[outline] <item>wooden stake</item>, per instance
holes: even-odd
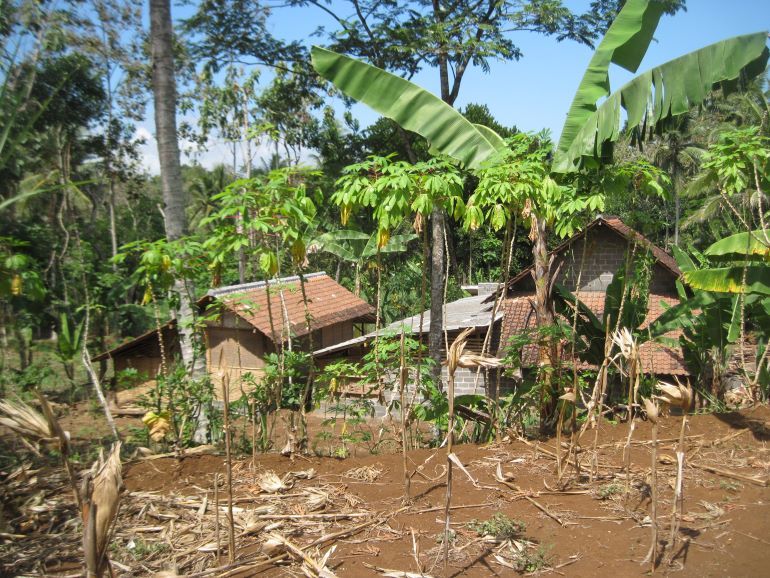
[[[229,540],[228,559],[231,564],[234,560],[235,555],[233,507],[232,484],[232,466],[231,443],[231,438],[229,414],[229,375],[225,375],[222,381],[223,399],[223,415],[225,434],[226,462],[226,479],[228,498],[228,512]]]
[[[409,409],[407,406],[405,390],[406,389],[407,369],[405,359],[405,336],[403,327],[402,327],[400,339],[400,378],[399,382],[401,413],[401,430],[403,473],[404,495],[403,500],[404,504],[410,501],[410,478],[408,470],[407,451],[407,422],[409,413]]]
[[[214,498],[215,520],[215,537],[217,550],[216,554],[217,562],[217,566],[221,565],[221,553],[220,532],[219,509],[219,496],[218,492],[219,480],[219,474],[215,472],[214,479]]]
[[[455,388],[453,367],[448,372],[448,422],[447,445],[447,462],[446,485],[445,514],[444,545],[444,562],[445,570],[448,566],[449,547],[450,533],[450,520],[452,485],[452,473],[453,463],[450,457],[453,451],[454,415],[454,392]]]

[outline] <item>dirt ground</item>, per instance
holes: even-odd
[[[468,474],[454,467],[449,562],[445,568],[443,554],[446,450],[415,450],[408,453],[409,471],[421,468],[411,479],[411,499],[405,506],[402,456],[398,453],[371,454],[359,451],[355,457],[342,459],[267,454],[237,459],[233,467],[235,562],[228,561],[226,462],[222,456],[207,454],[134,461],[124,465],[125,492],[110,554],[118,576],[150,576],[163,569],[187,576],[303,576],[301,556],[285,555],[287,546],[270,549],[264,541],[273,534],[304,550],[311,559],[339,577],[381,576],[395,570],[406,576],[505,576],[536,573],[593,578],[598,575],[635,576],[649,573],[649,565],[641,565],[650,547],[650,423],[639,422],[634,435],[628,498],[622,463],[627,424],[603,424],[597,433],[598,474],[593,480],[587,475],[595,431],[586,433],[579,456],[581,475],[571,466],[564,477],[571,480],[560,492],[556,471],[556,440],[509,440],[485,446],[458,445],[455,452]],[[686,576],[768,576],[770,565],[770,448],[770,409],[761,407],[728,414],[690,416],[684,492],[684,515],[675,549],[667,548],[656,573]],[[682,418],[671,415],[659,426],[658,507],[661,547],[668,540],[675,472],[672,457]],[[36,570],[23,575],[76,574],[80,557],[77,542],[63,543],[41,558]],[[494,541],[479,524],[500,514],[521,523],[515,536]],[[0,568],[21,568],[13,559],[33,550],[21,539],[15,552],[1,546]],[[264,488],[267,472],[274,472],[283,487],[277,491]],[[495,479],[498,466],[507,484]],[[334,546],[326,561],[321,558]]]

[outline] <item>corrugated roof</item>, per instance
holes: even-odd
[[[453,331],[470,327],[488,327],[491,317],[493,303],[485,303],[486,295],[478,295],[463,298],[449,303],[444,307],[444,328],[448,331]],[[423,312],[423,323],[420,331],[420,314],[394,322],[378,331],[315,351],[313,355],[324,355],[340,351],[365,342],[373,338],[377,335],[400,332],[403,326],[406,332],[417,333],[428,333],[430,325],[430,310]],[[503,315],[502,310],[498,310],[495,316],[495,320],[501,319]]]
[[[502,308],[504,315],[498,356],[502,357],[505,353],[505,347],[511,337],[537,325],[533,307],[535,293],[518,293],[511,298],[504,300]],[[640,348],[643,371],[649,373],[672,375],[690,375],[687,368],[680,348],[671,348],[656,342],[646,342]],[[649,298],[649,310],[646,318],[640,327],[643,329],[656,319],[669,307],[678,304],[678,299],[670,296],[651,294]],[[602,317],[606,293],[600,291],[590,292],[583,291],[577,294],[578,298],[590,308],[598,318]],[[522,355],[522,360],[525,366],[534,366],[537,362],[537,346],[527,346]],[[671,331],[664,336],[670,339],[679,339],[680,331]],[[587,368],[588,364],[582,364],[578,367]]]

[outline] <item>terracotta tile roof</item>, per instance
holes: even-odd
[[[600,220],[613,230],[628,240],[632,240],[649,249],[660,264],[667,268],[677,277],[681,276],[681,271],[678,266],[675,259],[664,250],[653,243],[643,235],[630,227],[618,218],[608,217],[599,217],[595,222]]]
[[[556,255],[565,251],[576,241],[580,239],[594,228],[605,226],[625,240],[634,242],[648,248],[659,264],[671,273],[677,280],[682,274],[674,258],[644,236],[627,225],[617,217],[605,216],[599,216],[582,230],[557,246],[550,252],[549,256]],[[533,265],[522,270],[507,282],[507,291],[513,291],[520,281],[530,278]],[[487,301],[493,301],[497,292],[487,297]]]
[[[372,321],[375,311],[373,307],[337,283],[325,273],[305,275],[305,285],[312,330],[316,330],[339,323],[353,320]],[[272,340],[272,335],[266,287],[264,283],[243,285],[241,291],[238,286],[214,290],[208,295],[206,301],[210,302],[215,299],[221,301],[225,307],[233,311]],[[284,318],[281,297],[282,292],[292,334],[298,337],[307,335],[306,313],[299,278],[293,277],[273,281],[269,284],[271,310],[276,333],[279,340]]]
[[[502,302],[503,317],[500,341],[501,346],[497,356],[504,356],[506,347],[511,337],[536,326],[536,317],[534,311],[534,293],[517,293]],[[672,375],[689,375],[680,347],[672,348],[656,342],[645,342],[640,349],[643,371],[649,373]],[[668,296],[651,294],[649,300],[649,312],[641,327],[643,329],[656,319],[669,307],[678,303],[678,299]],[[601,319],[603,312],[605,292],[578,292],[578,297]],[[524,366],[534,366],[537,362],[537,346],[526,346],[521,354]],[[675,331],[665,334],[665,338],[677,340],[681,332]],[[588,364],[581,363],[578,367],[589,368]]]

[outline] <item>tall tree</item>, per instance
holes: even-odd
[[[164,204],[164,221],[167,239],[172,242],[181,238],[187,233],[187,224],[176,119],[177,94],[174,59],[174,40],[170,4],[170,0],[150,0],[150,25],[152,68],[152,84],[155,112],[156,137],[158,145],[162,193]],[[194,344],[194,332],[192,328],[194,290],[184,279],[176,279],[174,286],[179,305],[177,324],[183,362],[194,377],[198,377],[205,372],[202,356],[196,354]]]

